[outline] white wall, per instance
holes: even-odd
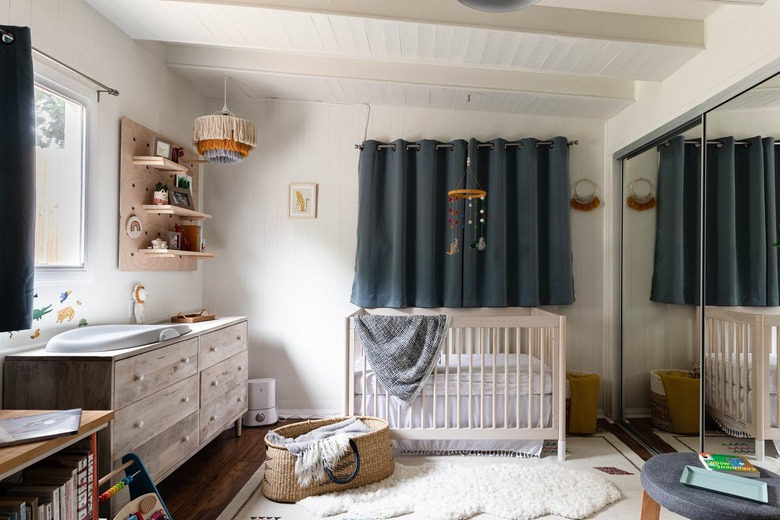
[[[193,119],[204,113],[204,97],[167,69],[163,63],[103,18],[81,0],[11,0],[0,2],[0,23],[31,27],[33,47],[120,91],[119,98],[102,94],[99,103],[92,103],[96,111],[89,160],[89,206],[88,239],[90,246],[89,273],[67,281],[36,282],[36,309],[52,303],[52,312],[35,322],[33,330],[0,334],[0,351],[6,352],[42,344],[55,333],[73,327],[81,318],[92,324],[128,321],[128,300],[134,284],[143,282],[149,293],[146,309],[147,321],[169,318],[172,311],[200,309],[202,300],[202,269],[195,272],[177,272],[135,273],[118,271],[118,217],[120,117],[126,116],[179,142],[189,143]],[[56,324],[56,311],[67,306],[75,308],[75,319],[71,322]],[[56,71],[77,78],[47,60],[35,57],[36,63],[48,64]],[[59,294],[72,290],[65,302],[60,303]],[[32,338],[36,329],[40,329],[40,337]]]
[[[317,415],[341,411],[345,363],[344,337],[345,317],[356,309],[349,301],[353,277],[356,240],[358,151],[353,146],[367,138],[386,142],[399,138],[449,140],[473,136],[478,139],[538,137],[544,139],[560,135],[580,143],[570,148],[572,183],[584,176],[603,184],[603,122],[516,116],[490,113],[372,107],[367,125],[368,107],[268,101],[255,103],[230,103],[231,112],[253,121],[259,129],[259,146],[242,164],[229,166],[206,165],[204,175],[205,210],[215,216],[205,226],[207,246],[217,257],[204,265],[204,304],[221,314],[243,314],[249,317],[250,377],[277,377],[277,403],[284,414]],[[573,368],[601,373],[603,282],[600,269],[604,212],[601,208],[590,213],[572,212],[576,304],[553,309],[568,315],[569,335],[568,364]],[[287,219],[287,191],[289,182],[313,182],[319,184],[318,217],[314,220]],[[220,108],[222,100],[211,99],[207,111]]]

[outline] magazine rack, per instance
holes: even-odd
[[[173,520],[149,474],[139,456],[134,453],[128,453],[122,457],[122,465],[102,478],[97,484],[101,485],[109,481],[113,477],[123,471],[125,472],[125,477],[130,479],[127,488],[130,494],[130,502],[126,504],[113,516],[113,520],[125,520],[131,515],[139,511],[142,503],[147,505],[150,511],[164,511],[166,520]],[[150,512],[148,517],[144,514],[143,518],[155,518]],[[148,499],[152,496],[153,500]]]

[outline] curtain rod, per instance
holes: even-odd
[[[102,89],[97,90],[97,101],[100,102],[100,93],[104,92],[114,96],[119,96],[119,91],[100,82],[76,69],[53,57],[48,54],[41,51],[34,47],[32,47],[32,51],[45,58],[48,59],[72,72],[76,73],[101,88]],[[4,30],[0,27],[0,34],[5,38],[9,38],[12,43],[16,36],[11,32]]]
[[[713,144],[719,147],[723,147],[723,141],[715,139],[706,141],[707,144]],[[683,144],[693,144],[697,146],[701,146],[701,140],[685,140]],[[751,144],[748,140],[736,140],[733,142],[743,144],[747,147]],[[663,146],[667,147],[671,145],[671,141],[667,141],[663,143]],[[776,146],[780,145],[780,141],[776,141],[778,142],[772,143]]]
[[[523,148],[523,143],[521,142],[508,142],[504,144],[504,148],[512,147]],[[454,149],[454,144],[449,143],[447,144],[439,144],[435,145],[435,149],[443,149],[447,148],[451,150]],[[391,148],[395,151],[397,145],[393,144],[379,144],[376,148],[381,149]],[[421,149],[421,145],[417,143],[411,143],[406,145],[406,150],[414,149],[419,150]],[[494,143],[478,143],[477,148],[487,148],[494,149]],[[541,141],[535,144],[538,146],[552,146],[554,141]],[[571,146],[578,145],[578,140],[568,141],[566,146]],[[363,150],[363,145],[359,144],[355,144],[355,149]]]

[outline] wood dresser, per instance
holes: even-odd
[[[133,451],[141,457],[153,481],[159,482],[231,424],[235,425],[237,435],[241,434],[241,419],[247,408],[248,355],[247,350],[247,321],[243,316],[189,324],[192,332],[167,341],[122,350],[76,354],[49,353],[42,349],[7,356],[4,363],[3,407],[7,409],[63,409],[79,407],[92,410],[115,410],[115,418],[108,428],[98,433],[99,474],[104,474],[121,465],[122,455]],[[123,500],[111,504],[113,511],[122,506]]]

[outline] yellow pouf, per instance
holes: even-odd
[[[570,390],[570,404],[567,416],[567,433],[591,434],[596,433],[597,427],[597,416],[600,388],[600,380],[598,374],[569,370],[566,375]]]

